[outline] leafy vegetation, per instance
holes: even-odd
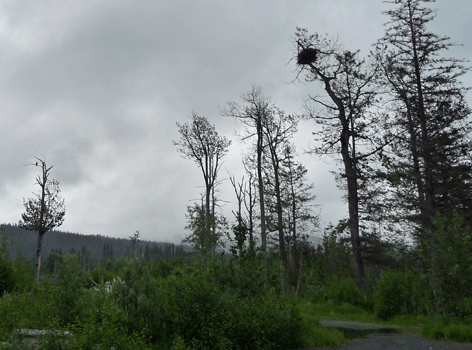
[[[251,286],[252,293],[243,293],[241,282],[236,271],[236,262],[225,262],[222,257],[202,258],[185,264],[181,261],[165,262],[159,259],[151,262],[135,257],[119,260],[109,274],[101,274],[99,270],[89,273],[81,268],[76,255],[66,255],[57,272],[58,285],[54,285],[45,278],[43,282],[6,292],[0,300],[0,311],[4,316],[0,322],[0,340],[7,341],[15,328],[54,329],[68,330],[76,335],[76,348],[91,349],[97,346],[123,348],[156,348],[167,349],[178,346],[195,349],[251,349],[268,347],[279,348],[299,347],[303,345],[301,338],[302,320],[296,302],[286,294],[273,278],[263,279],[264,269],[260,269],[259,277],[252,280],[258,286]],[[109,292],[104,285],[105,280],[115,281]],[[98,289],[91,280],[91,276],[100,276]],[[257,290],[261,280],[268,287]],[[257,253],[252,255],[256,264],[259,259]]]
[[[3,258],[2,263],[9,268],[9,279],[2,278],[2,283],[9,285],[0,299],[0,341],[9,341],[14,329],[20,328],[68,330],[74,334],[74,343],[67,344],[68,348],[87,349],[106,348],[129,349],[133,348],[152,349],[294,349],[315,346],[336,346],[347,340],[339,330],[320,326],[319,317],[341,318],[371,323],[397,324],[406,331],[419,333],[431,338],[470,342],[472,330],[469,324],[472,318],[470,295],[458,300],[455,308],[447,303],[442,313],[434,313],[429,296],[432,290],[415,267],[421,254],[415,248],[407,252],[411,264],[405,270],[391,267],[382,271],[372,283],[375,287],[373,291],[361,290],[355,284],[352,254],[341,241],[326,237],[322,247],[306,247],[302,276],[303,282],[297,291],[283,272],[283,264],[275,252],[265,259],[262,251],[252,246],[230,256],[214,254],[197,255],[188,260],[176,259],[166,261],[159,258],[151,261],[135,256],[123,257],[112,263],[89,272],[81,266],[78,253],[62,255],[56,272],[43,274],[41,282],[34,283],[34,261],[20,256],[15,259]],[[61,348],[61,343],[52,340],[42,345],[44,349]],[[330,259],[333,253],[346,263],[333,266]],[[377,267],[373,264],[366,264],[367,275],[373,275]],[[449,269],[449,274],[464,270],[457,263]],[[463,307],[461,314],[451,315],[450,311]],[[461,225],[448,227],[449,234]],[[406,258],[399,255],[399,264]]]

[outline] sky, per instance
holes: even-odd
[[[218,132],[234,141],[219,173],[221,181],[233,173],[238,178],[243,175],[241,160],[245,147],[235,135],[242,127],[234,120],[220,114],[229,101],[241,102],[240,96],[256,86],[278,107],[290,114],[303,114],[303,102],[311,95],[322,92],[318,84],[296,80],[294,33],[297,27],[307,28],[310,33],[329,34],[350,50],[359,50],[366,57],[373,43],[384,34],[383,23],[389,19],[381,12],[392,7],[379,0],[237,0],[173,0],[73,0],[0,0],[0,223],[17,223],[24,211],[23,198],[30,198],[40,188],[34,183],[40,168],[26,165],[39,157],[52,167],[50,176],[59,182],[66,205],[65,221],[60,230],[84,234],[129,238],[138,229],[142,239],[178,243],[189,233],[184,230],[186,208],[201,197],[203,178],[195,163],[179,156],[173,143],[180,138],[176,124],[188,122],[193,111],[208,118]],[[296,138],[297,150],[308,171],[309,182],[314,184],[315,204],[320,205],[321,227],[347,217],[347,208],[330,172],[338,167],[334,159],[321,159],[304,153],[311,143],[311,132],[317,129],[313,122],[304,121]],[[450,36],[452,42],[464,44],[449,51],[450,56],[472,60],[472,24],[470,20],[471,0],[439,0],[431,5],[439,12],[429,28],[435,33]],[[226,202],[222,210],[229,216],[235,200],[229,180],[220,185],[220,198]],[[465,86],[472,86],[472,77],[469,73],[464,79]],[[470,105],[472,96],[469,92],[467,99]]]

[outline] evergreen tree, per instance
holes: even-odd
[[[427,26],[435,17],[435,11],[426,6],[434,0],[397,0],[387,2],[393,4],[394,8],[385,12],[391,19],[386,25],[386,33],[377,46],[377,56],[382,65],[384,82],[392,99],[392,112],[393,116],[390,152],[383,162],[386,169],[386,178],[394,192],[394,207],[413,228],[412,232],[429,262],[428,270],[436,311],[441,311],[445,303],[443,290],[447,287],[441,277],[442,252],[440,247],[431,245],[437,234],[433,219],[437,213],[452,220],[452,212],[456,211],[465,217],[467,223],[472,223],[472,180],[470,129],[468,118],[470,110],[465,101],[464,95],[466,90],[460,82],[460,78],[470,69],[463,66],[464,60],[444,57],[444,52],[454,45],[448,37],[438,35],[428,30]]]
[[[443,57],[446,50],[453,46],[448,37],[440,36],[429,31],[427,26],[435,17],[435,12],[424,5],[435,1],[429,0],[396,0],[386,2],[394,5],[394,8],[385,12],[391,19],[386,25],[385,36],[377,43],[377,57],[383,69],[382,85],[387,87],[393,118],[390,128],[390,151],[383,160],[390,189],[394,189],[396,215],[401,213],[405,219],[416,227],[416,236],[420,241],[428,238],[428,234],[434,232],[433,217],[438,211],[452,218],[452,211],[457,211],[466,218],[468,223],[472,223],[472,194],[471,179],[472,169],[470,159],[471,145],[469,136],[470,130],[467,118],[471,114],[464,97],[466,90],[458,80],[470,69],[463,66],[464,60]]]
[[[227,224],[225,218],[222,216],[217,215],[211,216],[206,215],[204,204],[199,205],[195,202],[194,206],[188,206],[187,211],[188,209],[187,220],[188,224],[185,228],[191,232],[191,233],[184,238],[182,242],[185,243],[192,243],[197,251],[205,254],[213,252],[224,246],[222,239],[226,235]],[[174,245],[172,245],[172,249],[174,249]]]

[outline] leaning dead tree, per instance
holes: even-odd
[[[360,60],[357,53],[344,50],[337,43],[316,34],[311,35],[304,29],[298,29],[296,35],[297,57],[297,65],[299,69],[299,74],[303,73],[308,82],[319,81],[327,96],[310,97],[312,101],[318,106],[316,110],[310,110],[310,117],[323,127],[321,132],[317,133],[319,144],[312,152],[318,154],[338,155],[342,157],[343,167],[343,172],[340,176],[345,179],[344,185],[347,189],[347,195],[349,219],[349,227],[356,271],[356,283],[360,288],[364,288],[364,279],[365,275],[361,247],[361,237],[359,220],[360,192],[359,178],[361,169],[360,164],[377,151],[376,144],[375,122],[368,117],[368,109],[371,105],[375,96],[375,89],[372,81],[376,72],[365,65],[364,61]]]

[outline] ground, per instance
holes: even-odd
[[[429,340],[419,336],[411,335],[399,332],[393,328],[387,328],[381,325],[373,325],[354,322],[350,322],[321,318],[320,323],[326,326],[345,328],[352,331],[362,333],[366,338],[355,339],[335,348],[323,348],[323,350],[414,350],[472,350],[472,344],[451,343],[451,342]],[[305,350],[321,350],[321,348],[310,348]]]

